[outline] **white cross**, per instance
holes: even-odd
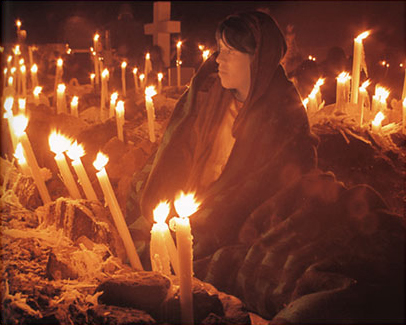
[[[171,1],[159,1],[154,3],[153,18],[153,23],[147,24],[144,25],[144,31],[146,35],[153,35],[153,44],[161,47],[163,56],[163,62],[167,68],[170,64],[170,33],[180,33],[181,27],[180,21],[171,21],[170,18]]]

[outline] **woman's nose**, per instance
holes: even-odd
[[[220,53],[222,52],[220,52],[217,57],[216,60],[216,61],[219,65],[221,62],[224,62],[223,58],[223,54]]]

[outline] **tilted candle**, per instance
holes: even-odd
[[[357,36],[354,40],[353,59],[352,73],[351,94],[351,103],[356,104],[358,101],[358,93],[359,83],[360,79],[361,65],[363,58],[363,45],[362,40],[369,36],[370,32],[366,31]]]
[[[4,108],[6,112],[4,113],[4,117],[7,118],[10,136],[12,142],[13,150],[14,151],[16,150],[17,142],[18,144],[17,137],[14,130],[13,123],[14,116],[13,112],[14,98],[12,97],[6,97],[5,101],[4,102]]]
[[[358,109],[360,113],[360,127],[362,127],[363,122],[364,118],[364,114],[367,109],[368,111],[369,105],[369,100],[368,93],[366,88],[369,86],[370,82],[369,80],[368,80],[364,82],[359,89],[358,108]]]
[[[145,99],[147,115],[148,125],[149,134],[149,138],[152,143],[155,143],[156,139],[155,134],[155,125],[154,127],[155,118],[154,103],[153,105],[152,97],[157,94],[155,87],[151,86],[150,86],[146,88],[145,93]]]
[[[64,152],[70,148],[71,142],[70,140],[61,134],[54,131],[49,135],[49,143],[51,151],[56,154],[54,158],[57,164],[59,170],[61,174],[63,182],[68,190],[69,193],[72,199],[81,199],[81,195],[71,172],[68,165],[65,157]]]
[[[21,143],[18,143],[15,151],[14,156],[17,160],[23,174],[27,176],[31,176],[31,172],[26,160]]]
[[[119,233],[123,241],[131,266],[135,269],[142,270],[143,268],[141,264],[140,260],[135,248],[134,244],[120,208],[110,182],[106,171],[104,167],[108,161],[108,157],[99,151],[93,165],[99,172],[95,173],[98,179],[101,187],[107,204],[113,217],[114,222]]]

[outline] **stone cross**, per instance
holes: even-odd
[[[153,23],[147,24],[144,25],[144,31],[146,35],[153,35],[153,44],[161,47],[163,55],[163,62],[167,68],[170,64],[170,33],[180,33],[181,27],[180,21],[171,21],[170,18],[171,1],[159,1],[154,3],[153,18]]]

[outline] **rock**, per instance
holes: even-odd
[[[155,324],[155,321],[150,315],[143,311],[139,310],[120,307],[109,305],[98,305],[93,307],[88,310],[87,314],[90,320],[89,324],[110,325],[108,324],[123,325],[146,324]]]
[[[79,276],[76,270],[71,266],[72,264],[69,258],[70,254],[77,249],[72,248],[68,251],[63,252],[59,251],[58,253],[50,252],[48,262],[47,261],[46,274],[47,278],[51,280],[72,279],[77,279]]]

